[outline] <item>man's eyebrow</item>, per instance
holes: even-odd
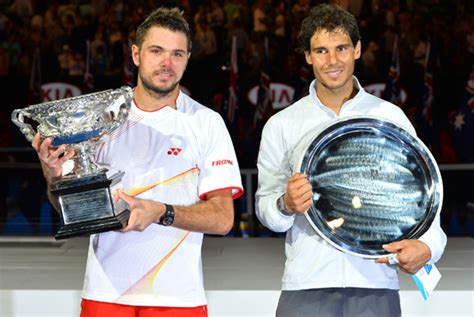
[[[167,50],[159,45],[151,45],[147,48],[150,49],[154,49]],[[176,52],[180,52],[185,54],[186,52],[185,50],[179,49],[173,49],[170,51]]]
[[[335,46],[336,48],[345,47],[349,47],[352,45],[348,43],[342,43],[344,44],[339,44]],[[313,47],[312,50],[328,49],[327,47],[323,46],[316,46],[318,47]]]

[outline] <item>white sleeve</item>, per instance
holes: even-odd
[[[212,111],[202,126],[203,131],[201,131],[205,139],[201,140],[202,144],[201,161],[198,190],[198,194],[201,200],[205,199],[207,194],[211,192],[223,189],[231,189],[233,198],[238,198],[243,194],[243,190],[240,171],[232,141],[223,120],[218,113]]]
[[[431,251],[431,256],[430,263],[435,263],[439,260],[443,253],[447,242],[447,238],[445,234],[440,225],[440,212],[438,212],[433,222],[428,230],[418,239],[428,245]],[[396,111],[401,112],[397,117],[399,123],[413,135],[416,136],[416,132],[414,128],[407,117],[403,114],[401,110],[397,106]]]
[[[431,251],[431,258],[429,263],[436,263],[441,257],[444,251],[447,241],[446,235],[442,229],[440,225],[440,212],[438,212],[432,224],[428,230],[418,239],[426,244],[427,244]]]
[[[431,256],[430,263],[436,263],[441,257],[444,251],[447,241],[446,235],[442,229],[440,225],[440,210],[435,217],[433,222],[428,230],[418,239],[428,245],[431,251]],[[399,122],[412,134],[416,136],[416,132],[415,129],[407,117],[404,114],[399,116],[402,122]]]
[[[414,127],[410,121],[401,108],[386,101],[382,101],[383,106],[374,108],[368,113],[373,116],[384,118],[388,120],[393,122],[402,127],[415,137],[416,135],[416,131]]]
[[[283,129],[275,125],[275,121],[270,119],[263,129],[257,165],[258,171],[258,188],[256,194],[256,215],[263,225],[273,231],[280,232],[286,232],[293,224],[295,215],[288,216],[283,214],[277,209],[276,202],[279,197],[286,192],[288,178],[291,174],[287,150],[285,150],[285,144],[283,136]]]

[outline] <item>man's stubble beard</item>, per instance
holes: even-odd
[[[332,91],[336,91],[341,89],[341,88],[345,87],[345,86],[349,80],[347,80],[343,83],[338,85],[331,85],[326,82],[322,81],[321,80],[321,85],[327,89]]]
[[[353,70],[350,76],[343,82],[339,84],[335,85],[331,85],[329,79],[328,81],[320,80],[321,85],[327,89],[331,91],[337,91],[342,89],[349,83],[347,82],[352,82]]]
[[[143,85],[144,89],[150,93],[159,97],[163,97],[168,95],[174,91],[179,84],[179,80],[168,88],[164,89],[162,89],[154,85],[146,79],[139,73],[139,77]]]

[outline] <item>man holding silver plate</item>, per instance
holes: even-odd
[[[287,258],[282,283],[282,290],[276,316],[336,316],[401,316],[397,267],[413,275],[426,264],[437,262],[444,251],[446,236],[440,227],[440,213],[442,198],[442,183],[438,167],[431,154],[416,136],[414,128],[399,107],[365,92],[353,74],[355,62],[361,55],[360,35],[355,18],[348,12],[335,5],[322,4],[312,9],[303,21],[298,38],[300,47],[316,78],[310,85],[308,95],[270,118],[263,130],[258,162],[257,216],[266,227],[277,232],[287,232],[285,250]]]
[[[233,226],[233,199],[243,194],[239,168],[231,139],[219,114],[198,103],[180,91],[179,82],[186,68],[191,49],[191,35],[189,26],[178,9],[161,8],[152,12],[138,27],[131,54],[138,69],[138,82],[130,102],[127,119],[114,129],[105,134],[87,131],[75,134],[74,142],[101,136],[100,143],[93,146],[94,164],[108,170],[121,172],[118,191],[110,188],[113,198],[110,204],[125,203],[130,212],[123,228],[91,235],[82,298],[81,317],[108,316],[208,316],[202,275],[201,248],[204,233],[226,235]],[[56,138],[42,138],[39,132],[32,141],[40,159],[45,177],[50,188],[62,177],[64,164],[78,153],[77,147],[71,150],[66,141],[55,143]],[[101,121],[99,112],[78,110],[79,114],[71,112],[70,117],[96,116],[90,122]],[[58,207],[58,200],[66,194],[52,190],[49,198]],[[90,203],[90,196],[82,198],[83,203]]]

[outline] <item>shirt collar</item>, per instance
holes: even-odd
[[[309,86],[309,96],[310,94],[312,100],[316,103],[316,105],[326,112],[334,115],[334,112],[322,103],[317,95],[316,90],[316,84],[317,80],[315,79],[314,79]],[[359,100],[366,93],[364,89],[360,84],[358,80],[355,76],[352,76],[353,84],[354,88],[358,90],[357,94],[352,98],[346,101],[343,105],[341,109],[342,112],[344,108],[346,106],[347,106],[355,101]]]

